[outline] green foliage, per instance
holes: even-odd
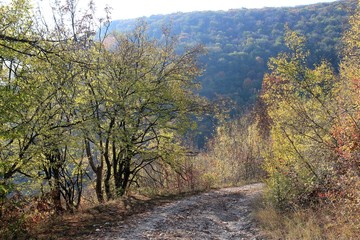
[[[286,33],[287,45],[292,51],[288,53],[283,53],[269,61],[269,68],[273,71],[264,77],[262,99],[266,104],[267,113],[270,118],[270,151],[265,154],[265,169],[269,175],[267,182],[269,187],[268,196],[281,209],[318,202],[330,204],[331,213],[341,222],[347,222],[346,227],[350,232],[345,234],[354,235],[358,231],[359,223],[358,219],[359,209],[358,205],[360,180],[358,175],[359,165],[359,80],[359,9],[350,19],[350,28],[345,34],[343,40],[344,44],[343,59],[340,65],[340,77],[336,76],[328,63],[323,62],[310,69],[306,65],[309,54],[303,50],[303,37],[294,32]]]
[[[270,59],[269,66],[272,72],[264,77],[262,99],[267,105],[268,113],[273,122],[270,133],[271,141],[271,152],[266,154],[265,168],[269,175],[268,183],[272,197],[276,204],[283,207],[290,203],[303,204],[313,200],[312,195],[316,192],[327,187],[327,179],[332,173],[334,157],[332,150],[334,140],[331,134],[331,126],[336,115],[334,107],[333,89],[336,82],[335,76],[329,64],[324,62],[311,69],[306,66],[308,53],[303,50],[304,44],[304,38],[296,33],[288,30],[286,34],[287,46],[291,49],[290,53],[282,53],[276,58]]]
[[[27,96],[31,96],[33,88],[32,86],[26,85],[22,76],[26,75],[27,66],[26,64],[29,58],[33,55],[35,50],[30,43],[32,40],[26,39],[32,35],[30,30],[31,22],[31,16],[29,8],[22,6],[30,4],[26,1],[13,1],[13,4],[1,6],[0,13],[4,22],[4,27],[1,29],[0,46],[2,54],[0,61],[1,65],[0,106],[0,159],[1,163],[0,178],[0,182],[1,186],[9,186],[7,179],[11,177],[20,167],[28,162],[29,156],[33,154],[33,150],[30,142],[34,140],[33,122],[31,121],[33,117],[32,113],[36,107],[33,107]]]
[[[94,178],[95,191],[100,202],[105,200],[103,194],[104,188],[108,199],[124,194],[131,184],[136,183],[141,174],[149,173],[153,164],[160,162],[174,168],[178,165],[178,157],[186,150],[181,144],[182,135],[193,127],[194,116],[200,113],[206,102],[193,91],[199,86],[195,79],[201,72],[197,60],[203,51],[201,47],[188,48],[181,54],[176,52],[177,44],[169,33],[162,41],[151,40],[145,33],[146,25],[142,23],[130,34],[124,35],[120,34],[106,35],[96,41],[94,34],[98,30],[92,14],[78,17],[78,12],[73,1],[66,1],[64,6],[58,1],[54,13],[55,22],[53,26],[44,26],[34,20],[28,2],[18,0],[2,6],[0,13],[5,24],[0,31],[1,69],[0,78],[0,198],[2,203],[15,191],[25,195],[46,195],[52,201],[54,213],[60,213],[64,210],[73,211],[81,204],[83,188],[92,184],[84,178]],[[0,215],[6,211],[2,204]],[[89,13],[93,10],[90,4]]]
[[[171,165],[175,165],[176,159],[183,149],[180,145],[180,136],[193,125],[190,120],[191,115],[198,113],[205,101],[192,92],[197,86],[195,79],[202,71],[197,65],[197,59],[202,50],[199,46],[186,50],[181,56],[175,53],[176,42],[169,35],[162,41],[149,40],[146,35],[144,23],[140,24],[131,34],[113,34],[107,37],[113,41],[110,51],[106,51],[99,57],[105,68],[100,68],[95,78],[85,78],[88,89],[82,97],[82,103],[83,115],[88,114],[88,109],[93,109],[94,116],[90,116],[91,120],[84,123],[83,129],[88,146],[87,155],[94,170],[106,164],[105,191],[108,199],[113,198],[115,189],[115,195],[123,195],[128,187],[133,183],[137,181],[138,173],[151,166],[157,161],[163,161]],[[111,179],[115,180],[113,184],[109,183]],[[94,146],[91,152],[90,145]]]
[[[176,13],[168,15],[157,15],[145,18],[149,25],[149,35],[159,39],[163,36],[160,30],[163,25],[171,25],[174,33],[179,36],[181,46],[192,46],[198,43],[203,44],[208,51],[207,55],[201,58],[207,68],[203,75],[199,78],[202,84],[201,94],[211,99],[216,99],[219,95],[229,97],[240,105],[255,103],[256,95],[260,89],[264,74],[267,70],[266,62],[280,52],[288,51],[284,44],[285,27],[286,23],[290,28],[303,34],[308,40],[306,44],[312,54],[308,59],[308,67],[324,59],[328,59],[333,67],[337,68],[339,61],[338,50],[341,44],[341,35],[346,26],[349,9],[355,9],[354,1],[336,1],[336,2],[289,8],[239,9],[233,9],[228,11],[181,13]],[[132,30],[135,25],[136,20],[120,20],[112,22],[110,29],[123,32]]]

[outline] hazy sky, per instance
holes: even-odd
[[[164,14],[176,12],[185,12],[201,10],[227,10],[233,8],[255,8],[279,6],[291,6],[302,5],[320,2],[332,2],[335,0],[93,0],[100,10],[106,3],[113,8],[112,15],[113,19],[135,18],[145,16],[149,16],[155,14]]]
[[[99,12],[108,4],[112,9],[112,13],[111,15],[113,20],[120,19],[136,18],[144,16],[148,16],[156,14],[165,14],[177,12],[184,12],[208,10],[225,10],[237,8],[254,8],[269,7],[290,6],[303,5],[321,2],[332,2],[335,0],[93,0]],[[55,0],[32,0],[35,2],[41,2],[42,5],[49,6],[49,2],[53,2]],[[89,0],[78,0],[80,6],[86,6]]]

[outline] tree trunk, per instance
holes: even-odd
[[[111,174],[111,163],[109,153],[109,146],[110,144],[109,137],[106,141],[105,145],[104,160],[105,158],[106,168],[106,174],[104,182],[106,195],[107,196],[107,200],[113,199],[113,195],[112,194],[110,184]]]
[[[97,198],[99,202],[99,203],[103,203],[104,201],[103,193],[102,188],[102,176],[103,168],[102,166],[98,166],[96,169],[95,174],[96,172],[96,192]]]
[[[122,159],[119,165],[119,169],[116,169],[115,174],[114,172],[114,177],[116,192],[117,196],[123,196],[128,186],[130,177],[131,171],[130,167],[131,157],[127,156],[126,157]]]
[[[50,180],[51,182],[51,178],[53,179],[52,183],[50,182],[51,188],[52,188],[51,192],[51,196],[54,206],[56,213],[59,214],[65,210],[62,206],[61,201],[61,180],[60,178],[61,158],[59,150],[58,149],[54,151],[56,152],[47,154],[47,159],[49,160],[50,164]]]
[[[107,198],[107,200],[109,200],[113,199],[113,195],[112,194],[110,185],[111,173],[111,167],[110,160],[107,158],[105,158],[106,165],[107,169],[106,170],[106,174],[104,182],[105,187],[105,191]]]
[[[104,201],[103,193],[102,189],[103,163],[101,159],[100,165],[96,166],[94,161],[93,156],[91,152],[91,148],[90,143],[89,141],[85,139],[85,148],[88,160],[89,160],[89,163],[93,171],[95,172],[96,176],[96,185],[95,189],[98,201],[100,202],[98,203],[103,203]]]
[[[54,205],[56,213],[60,213],[64,210],[61,204],[61,195],[60,182],[60,178],[59,169],[54,168],[53,171],[54,184],[53,189],[51,193],[52,198]]]

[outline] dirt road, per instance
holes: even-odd
[[[263,239],[251,216],[251,210],[250,205],[253,199],[260,193],[263,186],[262,184],[252,184],[241,187],[229,188],[213,191],[190,197],[161,206],[155,208],[148,212],[131,216],[131,217],[112,226],[110,231],[104,232],[99,232],[93,239],[157,239],[258,239]]]

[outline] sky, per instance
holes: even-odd
[[[94,0],[99,16],[104,14],[102,10],[108,5],[112,8],[111,15],[112,20],[122,19],[137,18],[145,16],[149,16],[159,14],[166,14],[178,12],[204,11],[209,10],[225,10],[241,8],[255,8],[270,7],[293,6],[304,5],[322,2],[332,2],[335,0]],[[48,9],[44,11],[49,13],[49,8],[47,8],[53,0],[33,0],[35,4],[40,3],[43,9]],[[80,7],[86,7],[89,0],[78,0]]]
[[[240,8],[254,8],[269,7],[292,6],[303,5],[321,2],[332,2],[335,0],[94,0],[98,10],[99,9],[103,9],[107,3],[112,9],[112,20],[121,19],[136,18],[144,16],[149,16],[157,14],[165,14],[177,12],[204,11],[202,10],[226,10]],[[80,2],[86,2],[86,0],[80,0]]]

